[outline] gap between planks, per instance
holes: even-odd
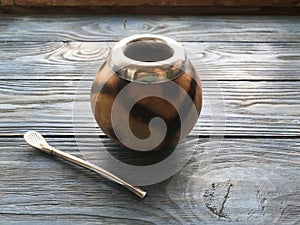
[[[223,138],[226,139],[300,139],[300,135],[268,135],[270,136],[262,135],[224,135]],[[48,138],[57,138],[61,139],[66,138],[75,138],[75,135],[69,134],[43,134],[43,137]],[[6,133],[8,134],[1,134],[0,137],[0,142],[1,140],[2,139],[6,139],[22,138],[24,134],[12,134]],[[220,135],[188,135],[189,138],[201,138],[220,137]],[[87,138],[92,136],[93,135],[83,134],[78,134],[80,135],[76,135],[76,137],[80,137]],[[108,139],[107,135],[101,134],[100,133],[99,137]]]

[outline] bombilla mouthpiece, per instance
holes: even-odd
[[[48,144],[41,134],[35,131],[28,131],[24,134],[24,138],[27,143],[33,147],[47,153],[48,154],[52,154],[54,148]]]

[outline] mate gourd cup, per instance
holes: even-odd
[[[162,150],[174,147],[189,133],[196,123],[200,113],[202,104],[202,90],[199,76],[194,67],[187,58],[185,50],[179,43],[172,39],[164,36],[158,35],[145,34],[141,35],[136,35],[125,38],[120,41],[112,48],[108,57],[95,76],[92,87],[90,99],[94,116],[99,126],[106,135],[118,144],[134,150],[141,151]]]

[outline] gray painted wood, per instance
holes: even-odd
[[[140,200],[120,187],[111,183],[92,173],[37,151],[26,145],[21,138],[0,138],[0,160],[2,172],[0,190],[1,196],[0,221],[11,221],[4,224],[15,224],[26,221],[32,224],[69,224],[73,223],[88,224],[201,224],[234,224],[238,222],[245,224],[297,224],[299,220],[299,162],[300,156],[298,140],[290,139],[279,140],[269,139],[225,139],[218,153],[213,144],[206,140],[197,149],[189,163],[177,174],[167,181],[144,188],[149,192],[149,196],[144,200]],[[47,138],[48,142],[62,150],[80,157],[80,153],[76,148],[76,143],[74,139],[66,138]],[[224,216],[218,211],[225,200],[223,211]],[[91,145],[81,151],[91,151]],[[227,190],[230,183],[232,187],[227,195]]]
[[[199,17],[131,16],[32,16],[0,15],[0,167],[2,171],[0,178],[0,224],[177,224],[300,224],[300,196],[299,177],[300,147],[299,111],[300,103],[299,74],[300,70],[299,17],[259,16],[203,16]],[[108,50],[118,39],[138,32],[148,32],[167,35],[181,41],[191,53],[191,59],[200,71],[206,96],[200,121],[192,133],[202,135],[196,149],[187,165],[173,177],[163,182],[145,187],[150,195],[144,200],[140,200],[122,188],[92,173],[36,151],[25,144],[21,135],[28,129],[35,129],[42,132],[50,143],[62,150],[80,157],[93,155],[94,151],[105,151],[90,141],[83,146],[75,141],[72,120],[72,110],[74,99],[88,108],[89,85],[94,75],[107,56]],[[223,115],[217,101],[220,95],[211,74],[215,76],[223,95],[226,108],[225,139],[207,139],[211,126],[220,131],[225,127],[220,121]],[[131,153],[124,151],[103,136],[100,136],[112,154],[127,162],[132,157]],[[81,133],[91,135],[93,123],[87,123],[87,114],[75,123]],[[212,120],[209,105],[218,120]],[[133,162],[141,164],[145,160],[138,157]]]
[[[209,95],[206,99],[211,102],[218,91],[222,92],[226,109],[226,134],[231,135],[299,135],[299,84],[298,80],[300,71],[299,56],[300,49],[298,43],[262,43],[258,44],[232,43],[192,43],[184,42],[184,46],[190,51],[191,59],[198,69],[203,81],[204,92]],[[1,135],[20,134],[28,129],[36,129],[56,134],[73,134],[72,119],[72,106],[75,94],[77,100],[86,102],[86,109],[89,110],[89,87],[96,72],[105,59],[109,48],[113,43],[78,42],[24,43],[9,42],[0,44],[2,57],[0,74],[6,80],[2,81],[1,100],[2,107],[1,114],[6,116],[0,118],[2,126]],[[211,128],[207,119],[212,112],[207,112],[203,110],[201,119],[196,130],[196,134],[208,135]],[[86,123],[86,119],[82,119],[76,122],[82,123],[83,133],[89,133],[94,123]],[[223,112],[213,111],[217,116]],[[210,75],[213,75],[218,82],[214,81]],[[221,88],[216,88],[217,83]],[[225,124],[220,124],[221,129]],[[256,87],[260,87],[259,92]]]
[[[224,81],[220,81],[217,83],[213,81],[203,81],[204,100],[203,110],[197,125],[194,129],[193,134],[207,135],[211,134],[211,129],[220,129],[224,128],[226,135],[261,136],[279,135],[290,136],[300,135],[299,122],[300,87],[300,82],[291,82],[280,81],[276,82]],[[74,126],[80,128],[79,133],[84,134],[92,133],[96,125],[91,115],[89,96],[90,88],[87,87],[92,83],[93,76],[90,76],[90,80],[81,81],[57,81],[21,80],[0,81],[0,85],[5,87],[0,90],[1,97],[0,101],[1,107],[0,115],[1,135],[11,135],[16,134],[20,135],[28,129],[35,129],[46,132],[48,134],[65,134],[72,135]],[[223,103],[225,107],[226,115],[221,108],[216,106],[219,103]],[[215,117],[220,117],[219,123],[213,121]],[[224,102],[218,95],[223,94]],[[216,83],[220,86],[219,90],[215,87]],[[209,110],[212,106],[213,111]]]
[[[182,42],[187,51],[190,59],[201,73],[201,78],[207,80],[211,79],[209,75],[214,75],[217,80],[285,80],[299,80],[300,66],[300,48],[299,43],[246,43],[234,42],[226,43],[222,42],[206,43],[198,43]],[[5,80],[12,79],[16,80],[25,79],[34,79],[69,80],[80,79],[82,75],[90,74],[94,75],[106,58],[110,47],[114,46],[114,42],[70,42],[66,43],[62,42],[0,42],[0,53],[1,57],[0,66],[0,78]]]
[[[149,16],[131,16],[125,15],[113,16],[86,16],[70,15],[62,16],[58,15],[34,16],[1,15],[0,22],[0,40],[5,41],[69,41],[73,40],[92,41],[116,41],[123,37],[138,33],[152,33],[166,35],[174,38],[180,41],[232,41],[253,42],[257,41],[270,42],[299,42],[300,39],[299,24],[300,17],[276,16],[200,16],[196,17],[176,16],[168,16],[170,17],[147,15]]]

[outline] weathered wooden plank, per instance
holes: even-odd
[[[53,1],[45,0],[14,0],[12,4],[19,6],[29,6],[27,5],[36,6],[136,6],[151,5],[158,6],[156,5],[163,6],[296,6],[300,5],[299,1],[291,0],[275,0],[277,1],[270,0],[266,0],[262,2],[258,0],[241,0],[237,1],[227,0],[221,0],[217,1],[213,0],[204,0],[200,1],[188,0],[183,1],[177,0],[153,0],[149,1],[143,0],[129,0],[125,1],[119,0],[100,0],[102,1],[96,0],[57,0]],[[6,1],[1,0],[0,3],[5,5]]]
[[[14,1],[12,0],[0,0],[0,6],[13,6],[14,5]]]
[[[218,84],[220,89],[216,88],[216,81],[203,81],[204,99],[202,114],[193,134],[207,135],[211,134],[211,129],[218,130],[224,128],[227,135],[252,135],[256,136],[283,135],[291,136],[300,135],[299,121],[300,93],[300,82],[269,82],[237,81],[233,82],[229,81],[219,81]],[[79,81],[23,80],[0,81],[1,90],[0,91],[0,135],[6,135],[19,134],[29,129],[35,129],[46,132],[49,134],[73,134],[73,126],[80,128],[80,133],[89,134],[93,133],[95,125],[91,112],[89,100],[90,86],[92,82],[92,75],[83,82]],[[221,95],[223,95],[226,112],[225,114],[219,106]],[[73,114],[73,108],[76,109]],[[226,128],[224,123],[226,119]]]
[[[184,47],[188,50],[189,57],[199,71],[203,80],[210,80],[212,75],[219,80],[276,80],[299,80],[300,66],[300,43],[193,43],[183,42]],[[66,43],[62,42],[40,42],[36,43],[28,42],[0,42],[0,79],[4,80],[39,79],[68,80],[81,79],[81,75],[92,74],[94,75],[106,58],[110,47],[114,46],[114,42],[70,42]]]
[[[116,41],[122,38],[133,34],[142,33],[150,33],[166,35],[174,38],[180,41],[221,41],[264,42],[299,42],[300,38],[300,17],[277,16],[216,16],[212,17],[208,16],[196,16],[192,17],[180,16],[155,16],[151,15],[145,16],[136,16],[122,15],[118,17],[114,15],[108,16],[76,16],[72,15],[68,16],[59,15],[45,16],[41,15],[37,16],[0,15],[0,41],[70,41],[74,40],[91,41]]]
[[[225,6],[221,5],[215,6],[176,6],[158,5],[126,6],[55,6],[38,6],[26,5],[22,6],[16,5],[12,5],[8,6],[0,6],[0,14],[33,15],[41,15],[50,14],[55,15],[59,14],[68,15],[114,15],[163,15],[163,16],[170,15],[178,16],[179,15],[207,15],[214,15],[212,16],[221,15],[268,15],[299,15],[299,10],[300,6],[294,5],[257,6]]]
[[[145,187],[149,194],[146,199],[140,200],[122,188],[103,179],[92,173],[52,158],[31,148],[20,138],[0,138],[0,162],[3,173],[0,177],[0,191],[1,195],[0,222],[7,224],[54,224],[93,224],[98,223],[113,224],[219,224],[239,222],[245,224],[297,224],[299,220],[300,195],[299,188],[299,140],[291,139],[282,140],[254,139],[227,139],[223,141],[222,146],[217,153],[213,143],[205,141],[198,146],[198,150],[189,163],[177,174],[167,181],[158,184]],[[47,138],[49,143],[63,150],[75,155],[80,156],[74,139],[56,138]],[[91,144],[81,151],[92,151]],[[228,184],[232,186],[227,194]],[[221,204],[223,214],[219,213]]]

